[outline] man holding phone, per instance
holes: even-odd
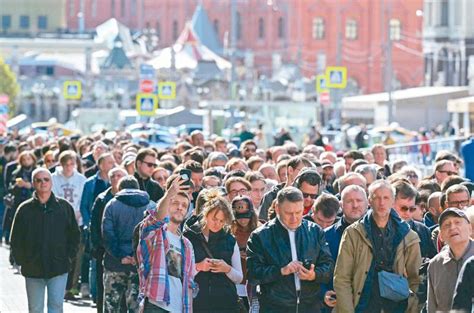
[[[321,228],[315,224],[303,219],[303,193],[295,187],[287,187],[278,192],[276,209],[277,217],[253,232],[248,242],[247,253],[247,272],[249,282],[254,285],[260,285],[259,301],[261,306],[261,312],[297,312],[320,312],[318,295],[321,283],[329,283],[334,264],[327,244],[324,238],[324,234]]]

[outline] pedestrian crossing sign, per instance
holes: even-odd
[[[80,81],[65,81],[63,85],[63,95],[64,99],[71,100],[77,100],[81,99],[82,95],[82,86]]]
[[[167,100],[172,100],[176,98],[176,82],[167,81],[165,82],[159,82],[158,85],[158,96],[160,99]]]
[[[142,116],[154,116],[156,111],[158,108],[158,99],[157,95],[149,93],[138,93],[136,97],[136,109],[139,115]]]
[[[316,76],[316,90],[318,94],[325,93],[323,92],[328,92],[329,90],[327,87],[327,79],[326,75],[322,75],[322,74]]]
[[[346,67],[338,66],[334,66],[330,67],[326,67],[326,77],[328,78],[327,85],[328,88],[332,88],[343,89],[346,87],[347,83],[347,69]]]

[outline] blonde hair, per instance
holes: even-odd
[[[205,202],[202,208],[201,213],[202,217],[201,222],[202,229],[206,226],[208,217],[211,213],[215,214],[220,211],[224,214],[225,220],[225,224],[224,229],[227,230],[231,224],[233,219],[233,213],[230,205],[227,199],[221,195],[217,188],[213,188],[208,191],[204,196]]]

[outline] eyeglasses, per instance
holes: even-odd
[[[447,201],[449,207],[465,207],[469,205],[470,201],[468,200],[461,200],[459,201]]]
[[[157,164],[155,163],[148,162],[144,161],[140,161],[145,164],[149,167],[152,168],[156,168],[157,166]]]
[[[229,193],[230,194],[234,195],[239,194],[247,194],[248,192],[248,190],[246,189],[242,189],[238,190],[230,190]]]
[[[315,194],[303,193],[303,198],[307,198],[310,197],[312,199],[316,199],[318,196],[318,194]]]
[[[443,173],[449,175],[447,176],[457,175],[457,172],[452,171],[438,170],[438,172]]]
[[[44,178],[36,178],[34,179],[34,183],[38,183],[37,184],[45,182],[45,183],[50,182],[50,178],[46,178],[48,177]]]
[[[413,207],[402,206],[401,208],[400,206],[400,210],[404,212],[409,211],[412,213],[416,211],[417,207],[413,206]]]

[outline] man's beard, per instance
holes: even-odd
[[[184,220],[184,216],[182,217],[177,218],[174,216],[170,216],[170,222],[174,223],[175,224],[181,224]]]

